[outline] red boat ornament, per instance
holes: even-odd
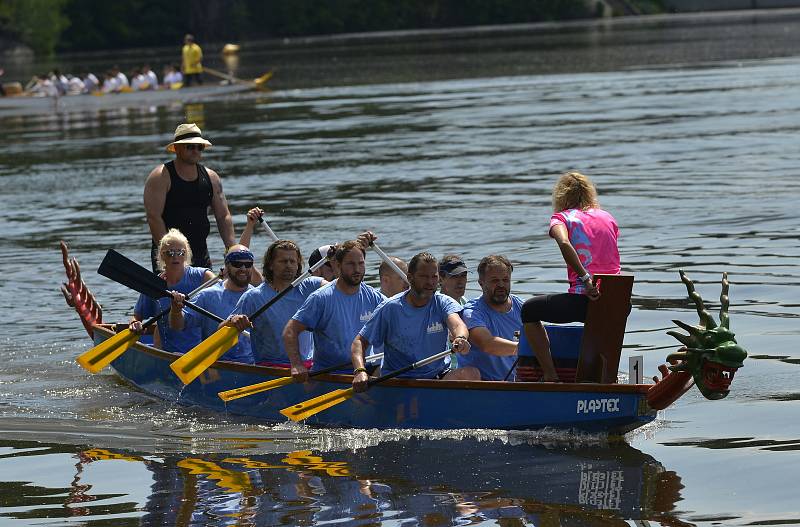
[[[67,278],[67,282],[63,283],[60,289],[68,305],[76,310],[89,336],[93,338],[93,325],[102,323],[102,308],[84,282],[81,276],[80,267],[76,259],[69,256],[67,245],[64,241],[60,241],[60,246],[63,264],[65,268]]]

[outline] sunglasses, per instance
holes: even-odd
[[[195,144],[189,143],[191,144],[186,144],[184,145],[186,149],[191,151],[192,150],[204,151],[205,147],[205,145],[201,144]]]
[[[252,267],[254,262],[252,261],[229,261],[228,264],[235,268],[240,268],[244,267],[244,268],[248,269]]]
[[[169,257],[182,257],[186,255],[186,250],[184,249],[177,250],[171,249],[166,249],[168,250],[164,250],[162,254],[163,254]]]

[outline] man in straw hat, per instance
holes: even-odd
[[[234,227],[219,175],[199,162],[204,149],[212,146],[211,142],[204,138],[199,127],[193,123],[179,125],[175,131],[173,141],[166,146],[166,151],[175,153],[175,159],[156,167],[147,178],[144,191],[144,204],[152,239],[151,259],[155,273],[158,242],[170,228],[177,228],[188,238],[193,255],[192,266],[212,267],[206,240],[211,228],[208,218],[208,207],[212,208],[221,238],[226,248],[234,244]]]

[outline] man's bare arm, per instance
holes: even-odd
[[[147,220],[153,241],[154,240],[157,244],[166,233],[166,226],[162,217],[166,200],[166,196],[170,188],[170,180],[168,172],[166,172],[164,165],[158,165],[148,176],[145,183],[144,192],[144,204]]]
[[[486,327],[479,326],[469,329],[469,339],[472,344],[477,346],[481,350],[488,354],[498,356],[507,356],[516,355],[517,351],[517,342],[512,341],[492,335]]]
[[[216,172],[212,170],[208,170],[209,177],[211,181],[214,191],[211,206],[213,212],[216,220],[218,230],[225,246],[227,248],[236,243],[235,238],[233,222],[223,190],[222,186],[221,179]]]
[[[302,366],[302,359],[299,350],[299,335],[306,330],[306,326],[300,322],[294,319],[290,319],[287,323],[282,334],[284,345],[287,355],[293,367]]]

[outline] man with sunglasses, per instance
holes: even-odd
[[[207,238],[210,231],[208,212],[209,206],[215,217],[219,233],[226,248],[235,244],[234,227],[219,175],[200,163],[203,150],[213,145],[202,137],[200,128],[193,123],[179,125],[175,131],[173,141],[166,146],[167,151],[175,154],[175,159],[156,167],[147,178],[144,191],[144,204],[152,240],[151,256],[154,272],[156,268],[158,242],[170,228],[177,228],[188,238],[193,256],[192,265],[211,268],[212,264],[207,245]]]
[[[225,319],[232,313],[237,303],[245,291],[254,287],[250,284],[254,261],[254,255],[245,245],[237,244],[229,248],[225,256],[225,272],[226,280],[198,293],[193,303]],[[218,329],[219,323],[184,306],[185,295],[174,291],[169,318],[170,329],[180,330],[200,327],[202,339],[206,339]],[[224,354],[222,359],[236,362],[255,363],[249,338],[241,336],[237,344]]]

